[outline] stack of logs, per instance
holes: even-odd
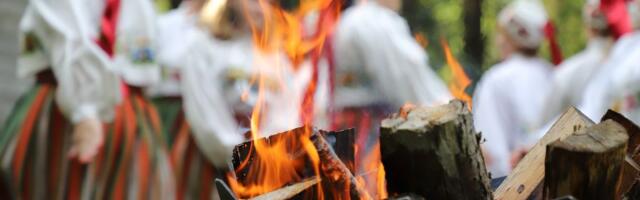
[[[429,108],[415,108],[395,114],[381,123],[380,136],[380,145],[381,157],[386,173],[386,185],[390,199],[503,199],[507,200],[532,199],[640,199],[640,152],[640,128],[620,114],[611,111],[607,113],[599,124],[595,124],[578,111],[572,108],[564,113],[495,190],[490,187],[491,177],[487,171],[481,150],[482,136],[474,130],[470,111],[463,102],[454,100],[448,104]],[[349,163],[353,163],[353,130],[338,132],[329,132],[314,130],[311,138],[321,158],[321,179],[308,179],[262,196],[257,199],[274,199],[305,198],[304,193],[313,193],[311,185],[318,184],[318,180],[328,187],[336,186],[349,188],[347,196],[353,199],[371,199],[382,198],[373,194],[369,194],[356,183],[353,168]],[[236,150],[236,163],[250,155],[250,143],[239,146]],[[245,179],[240,171],[238,180]],[[339,178],[329,178],[336,174],[340,174]]]

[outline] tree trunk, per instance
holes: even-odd
[[[481,67],[484,61],[485,39],[481,31],[482,4],[482,0],[464,0],[463,8],[464,14],[464,28],[465,26],[464,39],[465,43],[464,50],[465,54],[468,55],[473,64],[478,67],[477,71],[481,71]]]
[[[619,124],[610,120],[604,122],[579,132],[564,139],[553,142],[547,146],[545,168],[545,177],[544,196],[548,199],[553,199],[569,195],[581,200],[588,199],[620,199],[616,191],[621,179],[621,170],[626,154],[628,137],[624,128]]]
[[[383,121],[381,127],[381,147],[382,159],[386,172],[389,194],[413,193],[431,199],[492,199],[489,183],[490,179],[486,169],[479,145],[480,136],[474,131],[471,114],[465,104],[456,100],[447,105],[431,108],[417,108],[410,111],[406,115],[400,114]]]

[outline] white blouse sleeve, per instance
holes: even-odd
[[[109,58],[97,45],[88,30],[93,29],[92,25],[99,26],[87,20],[96,16],[86,16],[91,12],[83,11],[82,1],[59,1],[32,0],[30,6],[30,19],[34,22],[21,27],[21,34],[33,34],[39,40],[58,82],[56,97],[56,102],[74,123],[87,118],[95,118],[105,121],[110,120],[113,114],[113,108],[120,99],[120,88],[118,76],[113,72]]]
[[[230,107],[226,104],[222,90],[223,84],[221,77],[222,69],[215,65],[215,60],[225,58],[218,58],[211,53],[211,48],[216,48],[208,45],[203,45],[209,40],[200,40],[191,47],[182,70],[182,82],[184,106],[186,117],[192,128],[196,143],[200,149],[212,163],[218,166],[225,166],[226,162],[231,155],[234,146],[242,142],[242,137],[238,130]]]
[[[401,105],[408,102],[429,106],[448,102],[452,97],[446,86],[430,67],[426,53],[410,34],[408,26],[401,17],[389,10],[382,8],[365,7],[354,10],[353,17],[341,25],[337,37],[336,56],[347,55],[358,57],[357,62],[361,62],[366,69],[367,74],[372,77],[374,86],[387,98],[397,105]],[[343,52],[352,50],[358,53]],[[350,59],[337,59],[337,61],[346,60]],[[366,6],[377,6],[375,5],[362,5]]]

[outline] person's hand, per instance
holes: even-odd
[[[517,149],[511,153],[510,160],[511,167],[512,169],[516,167],[517,165],[524,157],[529,151],[529,149],[527,148],[519,148]]]
[[[88,118],[90,119],[85,119],[75,124],[72,137],[72,142],[71,147],[68,153],[68,157],[71,159],[77,159],[82,163],[87,163],[91,162],[98,153],[102,146],[104,141],[103,129],[102,124],[98,119]]]

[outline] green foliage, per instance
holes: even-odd
[[[171,5],[169,0],[155,0],[154,2],[156,9],[159,13],[164,13],[170,10],[171,9]]]
[[[435,66],[442,66],[444,63],[444,55],[440,46],[440,41],[442,37],[447,40],[454,55],[462,60],[460,62],[468,68],[472,67],[477,68],[479,66],[466,66],[463,53],[464,42],[463,38],[465,29],[463,22],[463,0],[404,0],[402,15],[408,20],[413,32],[419,33],[423,33],[429,41],[427,48],[431,60],[431,64]],[[556,1],[558,0],[544,0],[545,6],[549,15],[555,24],[557,32],[556,36],[565,58],[569,57],[584,48],[586,38],[582,18],[582,7],[585,0]],[[486,39],[485,48],[485,61],[480,68],[485,70],[499,61],[498,52],[496,47],[494,38],[496,33],[496,19],[500,10],[510,2],[510,0],[483,0],[482,8],[483,14],[481,21],[482,32]],[[542,57],[549,58],[548,46],[545,42],[540,52]]]
[[[462,22],[463,13],[462,12],[462,6],[463,0],[449,0],[445,1],[439,0],[405,0],[403,5],[402,14],[407,20],[411,28],[413,33],[419,33],[425,36],[428,40],[427,52],[429,53],[430,63],[436,66],[441,66],[445,61],[444,53],[441,47],[441,40],[447,41],[454,55],[459,55],[462,51],[464,43],[463,39],[464,33],[464,26]]]

